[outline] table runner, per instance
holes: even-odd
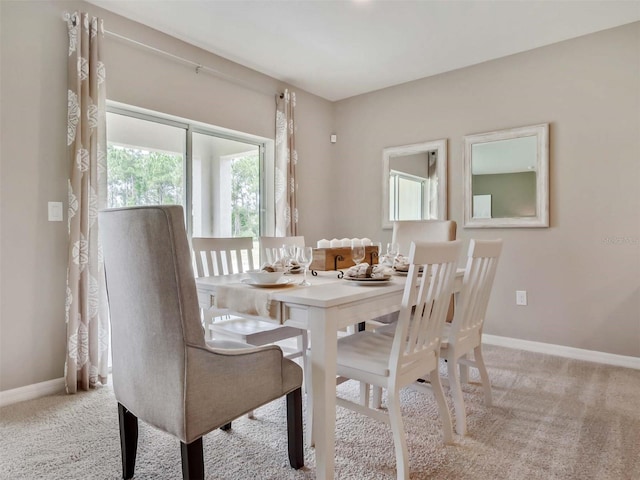
[[[227,309],[235,313],[249,315],[258,316],[280,320],[277,303],[272,301],[273,294],[280,291],[284,288],[295,288],[293,284],[288,285],[284,287],[270,288],[258,288],[242,283],[221,285],[216,288],[215,303],[217,308],[222,309]]]
[[[321,285],[336,282],[342,282],[342,280],[337,279],[334,272],[330,275],[315,276],[310,279],[313,285],[310,287],[304,287],[299,285],[301,278],[291,278],[291,283],[286,286],[271,288],[254,287],[248,284],[242,283],[229,283],[216,286],[216,292],[213,301],[215,307],[219,309],[226,309],[234,313],[269,318],[282,322],[279,307],[279,302],[273,300],[273,296],[286,290],[294,288],[311,288],[315,285]],[[349,282],[345,282],[345,286],[349,286]]]

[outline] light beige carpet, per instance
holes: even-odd
[[[443,445],[436,405],[432,396],[408,390],[403,393],[403,413],[408,439],[412,479],[561,479],[640,480],[640,371],[621,368],[490,346],[485,348],[485,358],[493,384],[494,407],[485,408],[480,385],[472,383],[464,388],[467,405],[469,434],[451,446]],[[73,396],[57,395],[0,408],[0,479],[117,479],[122,476],[116,403],[110,388],[106,387]],[[243,418],[235,421],[230,432],[215,431],[204,437],[206,479],[230,480],[289,479],[315,479],[314,449],[306,449],[306,468],[300,471],[289,469],[286,450],[285,407],[283,399],[259,409],[254,420]],[[339,407],[337,414],[336,451],[336,478],[355,480],[396,478],[391,434],[387,426]],[[141,423],[135,479],[181,479],[179,442]],[[338,387],[344,396],[356,395],[358,386],[347,383]]]

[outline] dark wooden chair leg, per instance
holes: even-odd
[[[232,422],[230,422],[220,427],[221,430],[226,431],[230,430],[232,425]]]
[[[183,480],[204,480],[203,440],[201,436],[200,438],[188,444],[181,442],[181,452],[182,466]]]
[[[302,398],[301,387],[287,394],[287,420],[288,442],[288,450],[290,465],[295,469],[301,469],[304,465],[304,452],[303,435],[302,412]]]
[[[127,410],[122,404],[118,403],[118,409],[120,433],[122,464],[122,472],[123,479],[131,479],[134,475],[137,448],[138,432],[138,421],[137,417]]]

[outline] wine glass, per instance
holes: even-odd
[[[284,254],[281,248],[272,248],[271,251],[271,264],[273,265],[281,262]]]
[[[313,247],[298,247],[296,251],[296,256],[299,264],[304,267],[303,274],[303,281],[299,284],[302,286],[309,286],[312,284],[307,281],[307,271],[313,260]]]
[[[292,265],[292,261],[295,260],[296,253],[296,249],[295,245],[291,244],[283,244],[282,248],[283,254],[283,260],[285,271],[288,272]]]
[[[354,262],[356,266],[360,264],[364,259],[365,257],[365,247],[360,243],[353,242],[351,248],[351,255]]]
[[[390,262],[392,266],[394,265],[397,257],[399,253],[399,244],[394,242],[389,242],[391,243],[387,243],[387,249],[386,253],[388,261]]]

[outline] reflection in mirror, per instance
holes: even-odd
[[[518,128],[469,136],[465,137],[465,227],[548,227],[548,124]]]
[[[394,220],[446,219],[446,139],[418,144],[385,148],[383,152],[383,228],[391,228]]]
[[[536,213],[536,136],[528,136],[519,138],[472,145],[472,190],[475,204],[477,196],[489,197],[491,202],[489,211],[484,210],[477,213],[475,207],[472,213],[474,218],[487,218],[487,212],[489,218],[524,217],[534,217]]]

